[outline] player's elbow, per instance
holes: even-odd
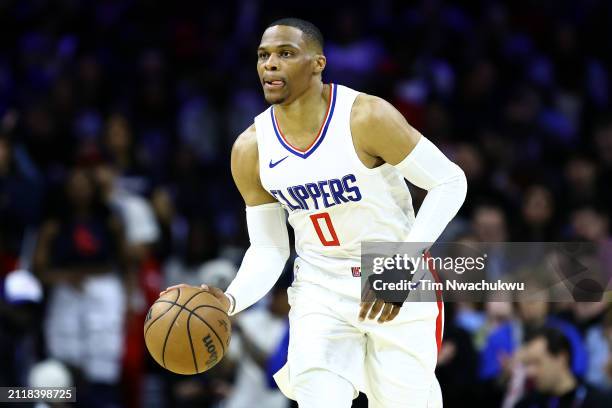
[[[459,201],[459,205],[462,205],[466,199],[468,186],[467,179],[464,171],[456,164],[456,173],[454,177],[452,182],[454,183],[457,193],[457,200]]]
[[[450,200],[454,201],[457,210],[462,206],[466,198],[468,185],[466,176],[463,170],[457,165],[453,163],[453,167],[454,169],[451,176],[444,184],[445,185],[445,189],[449,192],[448,196]]]
[[[467,193],[467,179],[463,170],[457,165],[449,161],[451,164],[447,172],[447,176],[442,182],[442,180],[433,188],[440,188],[444,193],[446,200],[453,202],[458,210],[465,201]]]

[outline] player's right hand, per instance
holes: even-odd
[[[367,318],[371,320],[376,318],[378,316],[377,323],[383,323],[393,320],[399,313],[401,308],[401,303],[386,302],[381,299],[377,299],[375,293],[372,289],[368,289],[360,304],[360,309],[358,317],[359,321],[363,321]]]
[[[225,295],[224,291],[218,288],[206,285],[207,284],[203,284],[198,287],[194,288],[203,289],[208,292],[212,295],[221,303],[227,313],[229,309],[230,305],[230,301],[226,295]],[[194,286],[183,284],[178,284],[166,288],[165,290],[160,292],[159,296],[162,296],[172,290],[179,289],[177,288],[194,287]]]

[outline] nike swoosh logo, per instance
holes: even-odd
[[[273,168],[279,164],[287,158],[289,156],[285,156],[285,157],[273,163],[270,159],[269,168]]]

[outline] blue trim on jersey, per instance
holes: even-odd
[[[337,85],[332,83],[332,98],[331,105],[329,109],[329,113],[326,119],[322,130],[320,135],[318,135],[318,140],[307,150],[303,152],[298,150],[287,144],[281,135],[279,130],[276,124],[274,113],[274,107],[270,108],[271,115],[271,119],[276,136],[281,145],[291,153],[301,158],[305,159],[313,153],[322,142],[325,137],[328,127],[333,115],[336,99],[337,89]]]

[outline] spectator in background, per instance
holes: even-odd
[[[37,171],[24,150],[21,146],[15,146],[12,140],[0,130],[0,229],[0,271],[4,268],[7,272],[16,268],[16,263],[21,251],[28,228],[33,226],[39,221],[43,191],[43,187]]]
[[[502,208],[496,205],[483,204],[476,207],[472,216],[472,226],[474,234],[477,240],[481,242],[506,242],[509,238],[506,216]]]
[[[0,386],[27,386],[27,374],[36,361],[40,357],[37,348],[40,332],[40,317],[42,309],[43,296],[42,285],[33,274],[25,270],[14,270],[5,276],[0,273],[0,368]]]
[[[126,189],[124,185],[118,181],[118,170],[113,166],[106,164],[100,164],[95,169],[96,182],[100,187],[100,191],[107,206],[114,209],[120,218],[125,231],[126,253],[130,262],[139,267],[152,256],[153,249],[160,236],[159,228],[151,204],[142,196]],[[138,297],[138,289],[134,281],[130,287],[136,291],[135,295]],[[159,292],[159,286],[152,290]],[[141,303],[140,307],[144,307]]]
[[[236,266],[228,260],[219,257],[219,245],[210,219],[194,218],[189,223],[187,238],[184,248],[178,250],[178,254],[170,257],[164,266],[165,285],[169,286],[181,281],[191,285],[198,286],[203,282],[209,283],[205,279],[216,272],[228,271],[228,275],[231,275],[230,282],[237,271]]]
[[[571,214],[571,224],[576,238],[596,243],[606,242],[610,240],[610,234],[609,215],[603,209],[596,205],[588,205],[588,204],[575,209]]]
[[[569,340],[561,331],[551,328],[545,328],[532,333],[527,340],[521,351],[521,359],[524,364],[528,380],[534,389],[516,404],[515,408],[547,408],[551,407],[566,408],[603,408],[609,406],[610,396],[606,395],[589,385],[584,383],[577,377],[572,369],[573,354],[574,350]]]
[[[569,159],[565,165],[564,172],[564,177],[566,184],[566,191],[561,204],[566,212],[577,207],[586,202],[596,202],[603,198],[600,193],[599,169],[596,160],[591,156],[585,153],[575,153]]]
[[[608,180],[608,184],[612,176],[612,116],[604,116],[599,122],[596,128],[594,137],[596,150],[602,169],[602,181]],[[612,194],[609,188],[604,190],[606,204],[612,204]]]
[[[445,307],[445,320],[444,335],[437,362],[436,375],[445,386],[442,390],[444,406],[448,408],[465,406],[465,400],[476,400],[478,396],[478,389],[473,385],[476,384],[478,361],[478,356],[469,332],[456,324],[455,315],[456,303],[448,303]]]
[[[576,209],[571,213],[570,218],[571,226],[573,230],[573,237],[578,240],[585,240],[594,244],[597,249],[597,261],[604,269],[601,274],[609,283],[612,279],[612,237],[610,234],[610,214],[600,205],[595,204],[591,205],[587,204]]]
[[[484,305],[486,316],[486,322],[481,326],[479,331],[475,333],[474,341],[478,351],[482,350],[488,340],[490,334],[495,331],[501,326],[510,322],[515,318],[514,314],[513,305],[511,302],[499,301],[487,301]]]
[[[125,388],[129,390],[140,389],[144,373],[145,349],[142,336],[142,324],[148,310],[148,306],[156,300],[162,283],[162,274],[160,264],[154,255],[154,247],[160,236],[159,228],[152,207],[146,199],[140,195],[126,189],[118,180],[118,170],[110,164],[103,163],[95,167],[95,177],[106,205],[114,209],[124,225],[127,261],[134,267],[134,273],[127,274],[126,285],[126,294],[127,304],[125,354],[123,361],[123,375]],[[131,406],[138,405],[140,394],[129,391],[123,394]]]
[[[338,35],[330,40],[326,46],[326,55],[329,61],[327,75],[334,80],[349,81],[356,88],[360,88],[375,71],[385,54],[384,46],[375,38],[359,35],[364,16],[357,13],[348,7],[338,14],[337,27]]]
[[[133,133],[126,117],[116,112],[107,119],[104,137],[104,150],[116,174],[114,184],[117,189],[135,194],[143,195],[151,189],[150,182],[144,174],[144,170],[140,162],[138,155],[138,146],[135,141]]]
[[[83,406],[100,407],[116,406],[119,396],[120,364],[123,353],[124,318],[126,307],[124,280],[129,272],[125,254],[125,241],[122,224],[105,203],[91,173],[87,169],[75,167],[71,171],[65,184],[60,208],[57,213],[48,217],[41,226],[34,256],[34,266],[36,273],[48,288],[50,297],[44,324],[45,339],[49,355],[69,365],[78,374],[80,387],[80,402]]]
[[[491,186],[490,179],[490,170],[486,165],[484,157],[481,150],[476,145],[469,143],[459,143],[456,148],[454,160],[461,168],[464,172],[468,181],[469,189],[466,201],[466,205],[460,210],[460,214],[471,214],[475,209],[479,200],[484,198],[493,199],[500,196]]]
[[[37,222],[40,214],[42,187],[37,171],[23,148],[15,145],[10,135],[14,129],[18,116],[16,111],[10,111],[2,115],[0,122],[0,368],[0,384],[7,386],[11,385],[26,386],[27,372],[39,356],[37,345],[40,328],[39,318],[42,310],[43,293],[40,283],[28,270],[17,270],[21,263],[28,264],[21,257],[28,230]]]
[[[486,273],[486,278],[491,281],[502,278],[503,276],[510,268],[506,263],[510,260],[503,255],[504,251],[498,244],[509,240],[509,235],[506,215],[501,206],[490,204],[480,204],[474,210],[472,217],[472,228],[475,238],[482,243],[480,247],[486,250],[488,255]]]
[[[608,307],[608,309],[604,316],[603,321],[599,324],[593,325],[587,332],[585,341],[589,357],[588,371],[586,377],[588,383],[604,390],[611,391],[612,387],[612,308]]]
[[[498,406],[502,395],[508,386],[517,365],[516,353],[526,339],[533,333],[545,327],[552,327],[561,331],[569,339],[572,349],[572,357],[570,366],[576,376],[581,378],[586,374],[587,364],[587,357],[581,335],[573,325],[565,321],[549,316],[550,303],[540,295],[539,300],[520,301],[516,303],[517,313],[517,318],[500,326],[489,335],[481,352],[479,373],[480,379],[488,382],[492,386],[487,391],[490,406]]]
[[[523,204],[521,210],[521,217],[520,234],[516,234],[524,241],[551,241],[556,234],[555,211],[554,197],[549,189],[541,185],[533,185],[527,189],[523,199]]]
[[[178,212],[175,206],[172,196],[166,187],[159,186],[153,190],[150,200],[151,205],[159,228],[160,236],[155,248],[155,252],[156,258],[163,263],[176,251],[175,238],[175,232],[180,230],[180,234],[184,235],[187,228],[187,222]]]
[[[202,95],[193,96],[183,103],[178,112],[178,129],[179,139],[182,145],[194,154],[199,162],[204,163],[208,163],[212,162],[218,158],[221,142],[219,132],[218,114],[215,111],[215,103]]]

